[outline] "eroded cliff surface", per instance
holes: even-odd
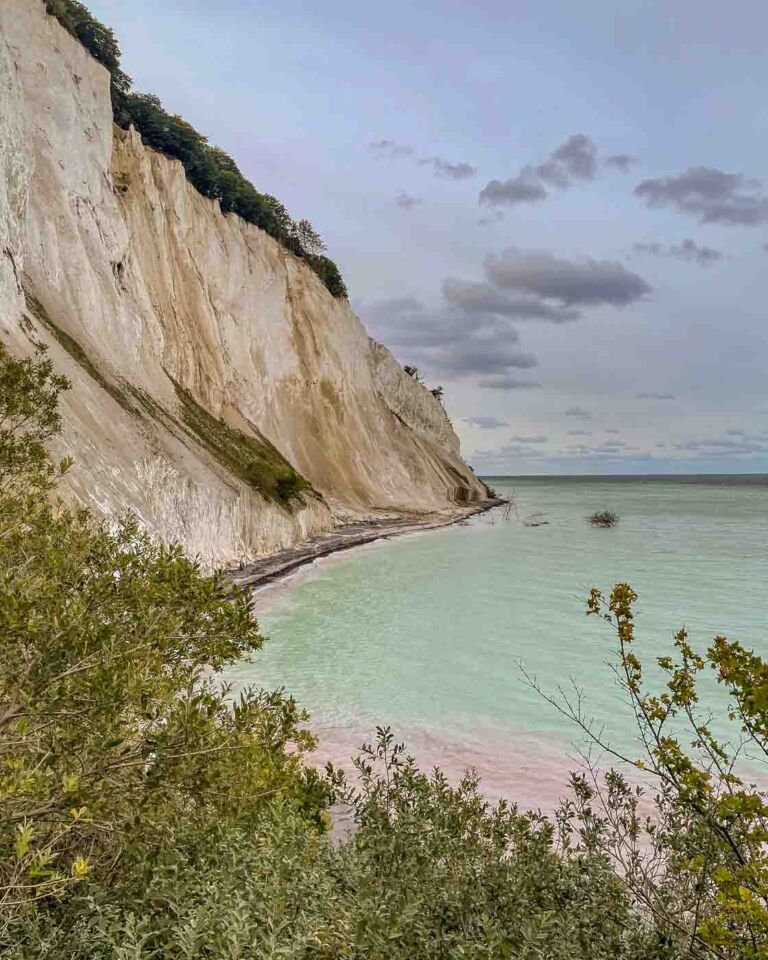
[[[310,269],[263,232],[198,194],[186,179],[181,164],[145,148],[137,134],[113,127],[107,72],[45,12],[41,0],[5,0],[0,6],[0,332],[13,350],[30,351],[36,339],[47,343],[57,367],[73,381],[63,403],[64,433],[57,447],[76,458],[66,494],[101,514],[134,510],[152,532],[177,540],[210,563],[223,564],[272,552],[351,517],[441,511],[486,497],[483,486],[461,460],[458,441],[440,405],[425,388],[406,375],[387,349],[371,340],[347,303],[334,299]]]

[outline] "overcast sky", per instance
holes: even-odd
[[[319,229],[346,279],[353,303],[371,333],[445,389],[446,405],[470,462],[482,473],[768,472],[768,338],[765,331],[768,284],[768,184],[763,180],[768,132],[768,7],[763,0],[499,0],[391,2],[263,0],[88,0],[94,13],[116,29],[135,88],[153,92],[234,156],[245,174]]]

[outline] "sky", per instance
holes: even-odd
[[[116,30],[135,89],[153,92],[235,158],[246,177],[318,228],[347,282],[351,301],[372,335],[390,347],[401,362],[417,366],[428,385],[443,385],[447,411],[461,438],[464,455],[480,474],[512,474],[768,472],[768,418],[766,304],[768,289],[768,183],[763,179],[768,123],[768,59],[765,54],[768,7],[763,0],[503,0],[392,0],[385,4],[244,0],[88,0],[93,13]]]

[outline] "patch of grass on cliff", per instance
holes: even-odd
[[[99,371],[79,342],[55,323],[51,318],[42,304],[26,290],[24,292],[26,308],[45,328],[59,344],[98,385],[103,389],[124,409],[135,416],[136,412],[125,393]]]
[[[148,392],[126,380],[121,380],[125,388],[131,395],[136,407],[136,415],[163,424],[173,432],[184,429],[182,423],[151,396]]]
[[[124,409],[133,416],[184,426],[218,462],[269,500],[288,507],[303,491],[314,492],[311,486],[266,438],[249,436],[217,419],[201,406],[184,387],[173,381],[177,396],[182,408],[182,425],[145,392],[125,381],[125,392],[103,375],[77,340],[67,333],[52,320],[42,303],[25,290],[26,309],[54,338],[88,375]]]
[[[286,506],[304,491],[312,491],[311,486],[266,438],[250,436],[214,417],[197,402],[188,390],[173,380],[182,411],[182,420],[195,437],[210,454],[234,474],[268,499]]]

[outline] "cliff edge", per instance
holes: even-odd
[[[347,303],[334,298],[307,265],[262,231],[200,195],[187,180],[181,164],[145,147],[135,130],[124,131],[113,125],[108,73],[34,0],[5,0],[0,7],[0,335],[13,351],[30,352],[37,340],[47,344],[55,364],[74,384],[61,405],[65,429],[56,450],[76,458],[64,492],[69,498],[102,514],[134,511],[155,534],[179,541],[210,564],[227,564],[271,553],[355,518],[443,512],[486,499],[486,489],[461,459],[458,441],[438,400],[404,372],[386,348],[371,340]]]

